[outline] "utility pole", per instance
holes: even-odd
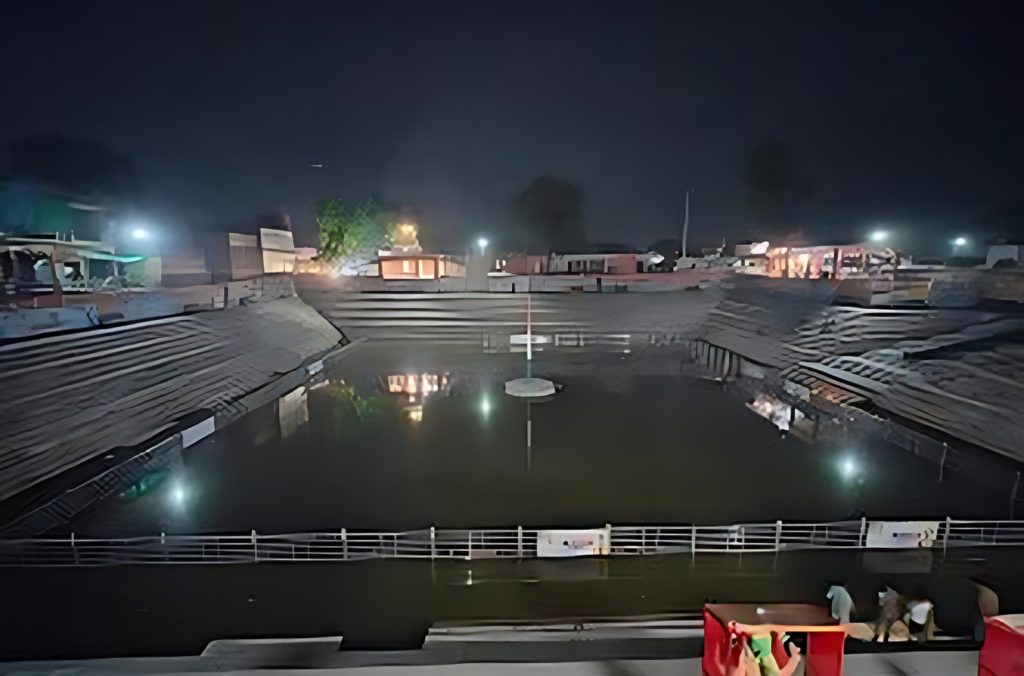
[[[685,205],[684,218],[681,235],[681,246],[680,257],[686,257],[686,250],[689,224],[690,210],[690,196],[692,192],[692,188],[687,188],[685,195]]]

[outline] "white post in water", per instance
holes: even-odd
[[[529,291],[529,286],[528,284],[527,299],[527,360],[532,361],[532,317],[531,313],[532,309],[531,304],[531,295]]]

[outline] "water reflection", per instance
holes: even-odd
[[[340,404],[345,410],[353,415],[357,420],[366,421],[380,417],[387,407],[388,402],[386,398],[378,394],[363,395],[358,392],[356,387],[342,379],[329,381],[322,388],[325,394]]]
[[[287,438],[303,425],[309,421],[307,390],[305,386],[300,386],[278,399],[278,415],[281,437]]]
[[[334,527],[394,529],[523,525],[585,527],[598,523],[724,523],[758,520],[839,519],[860,511],[915,517],[950,513],[970,518],[1006,501],[948,475],[941,484],[928,464],[877,439],[859,439],[855,447],[840,429],[810,442],[814,421],[775,402],[681,374],[679,351],[633,349],[627,360],[618,352],[535,353],[530,370],[563,386],[549,401],[521,401],[503,394],[503,384],[527,371],[522,354],[482,354],[478,349],[417,347],[404,350],[389,345],[363,348],[313,378],[306,390],[308,418],[288,437],[276,433],[291,400],[301,408],[300,392],[217,433],[187,454],[188,469],[142,500],[109,502],[73,527],[79,532],[241,531],[288,532]],[[790,428],[786,436],[754,417],[744,406],[745,399],[761,414]],[[180,477],[186,492],[184,509],[174,507],[171,486]]]
[[[415,424],[422,423],[425,400],[429,395],[437,393],[448,394],[449,390],[449,372],[439,373],[399,374],[387,376],[387,391],[392,394],[403,394],[407,396],[407,403],[402,409],[409,421]]]
[[[758,393],[752,401],[745,404],[749,409],[768,420],[782,432],[789,432],[792,426],[805,418],[803,412],[778,398],[766,393]]]

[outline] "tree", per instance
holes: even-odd
[[[746,187],[746,206],[751,215],[754,237],[771,239],[796,227],[800,208],[809,194],[809,187],[797,175],[792,157],[786,148],[779,142],[767,141],[752,147],[748,157],[745,175]]]
[[[13,176],[41,180],[57,184],[67,189],[93,197],[119,201],[126,201],[136,197],[139,189],[139,178],[134,164],[130,159],[94,142],[57,134],[38,134],[15,141],[10,147],[10,169]]]
[[[384,210],[374,201],[370,200],[358,207],[351,207],[339,198],[326,198],[319,201],[316,207],[316,219],[319,231],[321,254],[323,260],[343,267],[354,268],[375,258],[378,250],[390,244],[395,217]]]
[[[1024,241],[1024,198],[1000,203],[986,210],[978,217],[974,219],[973,230],[977,232],[983,241],[992,244],[1017,243]]]
[[[510,243],[512,249],[550,251],[554,250],[569,251],[578,251],[586,245],[586,239],[582,211],[582,193],[575,184],[546,176],[535,178],[515,199],[512,205],[512,219],[515,229]]]

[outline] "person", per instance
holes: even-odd
[[[826,598],[831,600],[831,616],[842,624],[848,624],[854,607],[853,601],[847,589],[841,584],[832,584],[827,591]]]
[[[910,601],[907,605],[907,626],[912,639],[920,642],[924,642],[931,639],[933,635],[934,617],[934,605],[926,596]]]
[[[888,642],[893,625],[897,622],[902,622],[903,614],[901,596],[889,586],[878,592],[880,611],[881,611],[879,620],[876,626],[876,639],[880,642]]]

